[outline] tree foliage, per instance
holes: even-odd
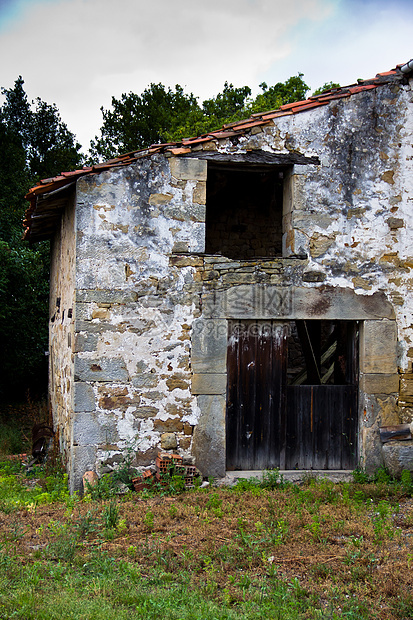
[[[28,388],[46,389],[46,358],[48,326],[48,276],[49,258],[48,243],[44,242],[31,246],[22,241],[22,218],[28,204],[24,197],[30,187],[41,178],[52,176],[81,165],[80,146],[61,118],[55,105],[50,105],[38,98],[32,103],[28,101],[23,79],[18,77],[13,88],[1,90],[6,100],[0,109],[0,342],[0,397],[18,397]]]
[[[317,89],[313,92],[313,96],[316,96],[321,94],[326,91],[336,88],[340,88],[340,84],[339,83],[331,82],[326,82],[324,85]]]
[[[112,97],[112,110],[105,110],[102,106],[103,124],[100,136],[91,141],[91,157],[106,159],[118,154],[127,152],[167,140],[167,132],[174,132],[176,128],[185,123],[186,117],[197,111],[197,100],[192,94],[186,95],[180,85],[175,86],[175,90],[167,89],[161,84],[152,84],[140,95],[131,92],[122,95],[120,100]]]
[[[107,159],[123,153],[166,141],[178,141],[185,137],[195,136],[218,129],[225,124],[246,118],[252,113],[275,109],[284,104],[304,99],[309,88],[303,79],[303,74],[299,73],[285,81],[269,87],[264,83],[260,84],[261,92],[255,98],[251,97],[252,92],[250,86],[234,87],[232,83],[225,82],[223,90],[214,97],[204,100],[201,106],[193,93],[185,94],[182,87],[177,85],[173,91],[161,84],[152,84],[140,95],[133,93],[123,94],[119,100],[113,97],[111,109],[105,110],[102,106],[103,123],[100,130],[100,136],[91,141],[91,160]]]

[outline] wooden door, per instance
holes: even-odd
[[[229,327],[229,337],[227,363],[228,378],[227,397],[226,448],[227,470],[258,470],[279,467],[284,468],[286,423],[285,414],[286,355],[288,325],[271,321],[232,321]]]
[[[286,440],[286,469],[295,469],[338,470],[353,469],[356,463],[357,394],[359,389],[354,385],[302,385],[287,387],[286,410],[287,425]]]
[[[226,456],[228,470],[259,470],[277,467],[281,469],[352,469],[356,464],[357,431],[358,369],[357,324],[348,322],[297,322],[296,336],[302,341],[302,371],[297,371],[293,380],[287,376],[288,352],[289,334],[291,324],[274,321],[231,321],[229,327],[229,336],[227,361],[228,381],[227,387]]]

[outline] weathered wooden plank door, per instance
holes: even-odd
[[[285,412],[285,402],[287,335],[288,325],[273,321],[234,321],[230,323],[227,363],[228,379],[227,395],[226,450],[227,469],[257,470],[277,467],[284,468],[286,423]]]
[[[257,470],[278,467],[282,469],[352,469],[356,464],[357,455],[358,367],[357,326],[348,322],[331,323],[332,331],[326,342],[327,351],[317,344],[322,325],[299,325],[307,359],[303,371],[295,375],[295,382],[287,386],[288,337],[289,324],[273,321],[231,321],[229,327],[229,336],[227,362],[228,382],[227,386],[226,457],[228,470]]]
[[[318,469],[322,470],[341,469],[352,469],[356,463],[357,396],[358,388],[354,385],[301,385],[287,387],[287,406],[286,469]]]

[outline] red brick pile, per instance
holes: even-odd
[[[153,483],[156,482],[163,486],[168,486],[170,481],[168,479],[169,476],[181,476],[184,480],[185,486],[190,487],[194,485],[194,479],[198,474],[197,470],[195,466],[183,464],[183,458],[179,455],[159,452],[155,462],[156,470],[150,469],[146,470],[139,476],[132,479],[135,490],[138,492],[144,489],[150,489]]]

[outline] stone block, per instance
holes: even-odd
[[[99,408],[107,410],[113,410],[117,409],[122,411],[126,411],[130,407],[136,406],[140,404],[140,396],[138,395],[129,396],[127,387],[121,387],[107,388],[106,385],[99,387]]]
[[[156,416],[158,412],[158,408],[157,407],[149,406],[139,406],[141,407],[137,407],[134,413],[134,417],[141,419],[146,419],[151,418]]]
[[[383,451],[378,427],[376,425],[371,428],[362,428],[361,433],[361,461],[360,465],[370,474],[374,473],[379,468],[384,465]]]
[[[96,415],[92,413],[79,413],[74,416],[73,427],[73,441],[75,445],[83,446],[104,444],[117,442],[119,437],[113,420],[109,420],[108,423],[102,424],[100,422]]]
[[[175,375],[166,380],[166,384],[170,392],[176,389],[186,390],[189,388],[189,384],[186,376]]]
[[[137,293],[129,290],[109,289],[78,289],[76,292],[76,301],[79,302],[114,303],[129,303],[137,301]]]
[[[323,282],[326,278],[326,274],[322,272],[318,271],[305,271],[307,272],[303,272],[303,274],[302,278],[304,282]]]
[[[396,374],[366,374],[362,375],[361,388],[364,392],[371,394],[387,394],[398,393],[399,389],[399,375],[395,373]]]
[[[307,256],[309,252],[309,246],[308,235],[301,231],[296,229],[285,227],[282,239],[283,252],[283,256],[287,257],[292,256]],[[287,226],[285,222],[284,220],[284,226]]]
[[[151,194],[149,198],[149,204],[153,206],[158,206],[163,205],[168,203],[172,200],[173,196],[172,194],[160,194],[156,193],[158,194]]]
[[[159,447],[154,447],[149,449],[145,452],[136,452],[135,456],[132,462],[132,467],[136,467],[147,466],[153,464],[157,456],[159,451]]]
[[[157,374],[153,373],[143,373],[132,377],[132,385],[136,388],[141,389],[152,388],[158,385],[159,378]]]
[[[74,369],[75,380],[81,381],[100,382],[107,382],[114,381],[124,383],[128,382],[128,374],[124,360],[120,358],[81,358],[76,354]]]
[[[73,446],[72,450],[69,475],[69,489],[72,494],[76,491],[82,492],[83,486],[83,476],[86,471],[94,470],[96,465],[96,456],[97,450],[96,446],[90,446]]]
[[[168,433],[181,432],[183,431],[184,426],[182,422],[179,418],[170,418],[166,420],[154,419],[154,430],[158,432],[164,433]]]
[[[346,288],[323,286],[311,288],[286,286],[276,286],[255,284],[251,286],[242,285],[233,287],[225,291],[210,291],[203,294],[202,299],[203,314],[205,318],[240,318],[264,319],[271,318],[290,319],[361,320],[374,319],[380,317],[394,319],[394,311],[392,306],[388,301],[384,293],[378,292],[371,295],[357,295],[353,290]],[[390,370],[382,370],[378,372],[393,374],[393,366]],[[376,373],[376,370],[364,370],[364,372]],[[395,325],[393,321],[386,322]]]
[[[386,220],[386,221],[390,229],[395,230],[404,227],[404,220],[400,218],[391,217]]]
[[[198,319],[193,322],[191,340],[192,344],[191,355],[191,367],[195,373],[226,373],[226,364],[228,332],[227,321],[224,319]]]
[[[383,445],[383,449],[384,463],[391,474],[396,477],[400,477],[403,470],[407,470],[413,473],[413,441],[391,441]]]
[[[164,212],[165,217],[182,222],[186,221],[193,222],[199,222],[204,223],[206,214],[206,208],[204,204],[185,203],[180,203],[172,206],[165,207]]]
[[[206,181],[207,177],[207,162],[204,160],[200,160],[193,158],[181,158],[173,157],[169,159],[171,175],[178,180],[191,180]]]
[[[313,258],[317,258],[321,256],[327,252],[331,246],[335,243],[336,233],[332,233],[331,235],[323,235],[317,232],[313,234],[310,240],[310,253]]]
[[[207,394],[220,394],[224,395],[226,391],[227,378],[226,374],[195,374],[192,378],[192,394],[196,395]]]
[[[372,374],[397,374],[397,325],[395,321],[382,320],[378,321],[374,320],[369,320],[364,323],[362,342],[361,369],[363,373]]]
[[[294,211],[292,214],[292,226],[299,229],[309,233],[313,231],[315,226],[326,229],[333,223],[333,219],[327,213],[323,213],[311,211]]]
[[[176,241],[173,246],[172,251],[173,253],[188,252],[189,252],[189,242],[187,241]]]
[[[208,476],[221,477],[225,476],[226,463],[225,424],[226,400],[223,396],[215,395],[203,395],[198,397],[198,405],[201,411],[199,421],[194,430],[192,453],[195,458],[197,468],[201,471],[204,476]]]
[[[176,449],[178,447],[177,440],[175,433],[171,433],[167,432],[168,433],[163,433],[161,436],[161,448],[164,450]]]
[[[204,205],[206,202],[206,182],[202,181],[201,181],[197,183],[193,192],[193,202],[195,203]]]
[[[413,374],[409,373],[410,374],[405,373],[400,376],[400,394],[399,398],[402,403],[413,404]]]
[[[223,274],[222,279],[224,285],[233,284],[254,284],[257,280],[257,275],[254,273],[231,272],[229,273]]]
[[[77,302],[75,308],[75,315],[77,320],[81,319],[84,320],[90,320],[91,318],[92,307],[90,303],[85,303]]]
[[[95,397],[93,389],[91,385],[83,382],[74,382],[74,412],[93,412],[96,408]]]
[[[173,256],[169,259],[169,263],[171,266],[182,267],[189,267],[187,266],[196,267],[202,267],[203,263],[202,257],[192,256],[187,255],[181,256]]]
[[[100,321],[95,323],[88,320],[76,319],[75,324],[75,331],[79,333],[80,332],[86,332],[90,334],[100,334],[106,332],[116,332],[120,330],[120,325],[115,325],[106,321]]]
[[[75,336],[75,352],[89,352],[96,351],[98,339],[98,335],[91,333],[77,333]]]
[[[190,450],[189,449],[191,445],[192,439],[191,437],[180,437],[179,440],[179,448],[184,451]]]

